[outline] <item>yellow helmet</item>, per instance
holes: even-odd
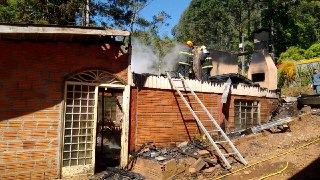
[[[193,46],[193,42],[189,40],[190,41],[188,41],[185,43],[189,46]]]

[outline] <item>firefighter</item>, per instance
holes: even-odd
[[[193,71],[192,70],[193,57],[192,50],[194,47],[193,42],[191,41],[187,41],[186,44],[186,48],[181,51],[180,51],[179,55],[179,59],[178,66],[179,64],[178,71],[185,79],[188,79],[190,75]]]
[[[208,55],[211,53],[207,50],[206,46],[201,46],[200,49],[201,53],[200,58],[201,67],[202,81],[208,81],[210,76],[210,72],[213,66],[212,65],[212,58]]]

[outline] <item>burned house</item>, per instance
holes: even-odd
[[[0,75],[1,79],[0,102],[0,179],[47,179],[85,174],[93,174],[98,168],[110,165],[125,165],[128,153],[127,137],[129,124],[129,105],[130,87],[128,82],[130,77],[129,54],[129,48],[122,43],[130,34],[125,31],[107,30],[101,28],[68,27],[0,24],[0,54],[1,68]]]
[[[172,90],[172,86],[166,77],[151,76],[140,76],[132,78],[137,79],[136,84],[131,90],[130,139],[130,150],[138,149],[143,143],[152,142],[159,147],[168,146],[174,146],[178,143],[188,140],[192,140],[197,134],[201,134],[201,131],[194,118],[184,103],[175,90]],[[273,91],[259,87],[242,84],[232,85],[226,103],[222,103],[221,100],[223,95],[224,87],[224,83],[212,83],[202,82],[195,80],[186,80],[196,94],[214,118],[226,132],[237,131],[245,129],[265,122],[269,120],[271,112],[278,106],[278,95]],[[194,97],[189,96],[187,101],[194,102]],[[208,118],[203,114],[200,119],[205,120]],[[192,107],[195,109],[201,109],[198,107]]]
[[[84,175],[90,175],[98,172],[109,166],[116,166],[125,167],[128,162],[129,152],[137,150],[141,145],[147,142],[152,142],[158,146],[174,146],[180,142],[190,140],[196,135],[201,133],[195,120],[171,86],[168,78],[164,77],[151,75],[143,77],[136,75],[133,82],[130,67],[131,46],[125,44],[130,32],[99,28],[77,27],[64,27],[45,25],[24,25],[0,24],[0,59],[1,63],[0,80],[0,179],[48,179]],[[223,83],[204,83],[194,80],[188,80],[192,89],[196,92],[203,103],[221,126],[227,132],[241,130],[268,121],[270,114],[277,105],[277,95],[274,91],[242,84],[232,85],[229,92],[225,103],[221,102],[223,91]]]

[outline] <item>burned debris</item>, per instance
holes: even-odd
[[[150,143],[145,145],[143,145],[143,147],[140,151],[135,153],[133,156],[135,157],[139,157],[141,158],[154,160],[160,162],[168,161],[169,160],[174,159],[177,161],[179,161],[188,157],[200,158],[201,157],[205,158],[213,155],[212,154],[212,153],[208,151],[206,145],[203,143],[199,141],[194,141],[186,142],[186,141],[179,144],[175,147],[170,147],[156,148],[155,144]],[[208,161],[213,165],[217,163],[216,160],[212,160],[214,161]]]
[[[253,86],[259,87],[261,86],[257,83],[254,83],[253,81],[238,73],[227,73],[229,74],[224,74],[212,76],[209,79],[209,81],[216,83],[222,83],[226,82],[230,77],[231,80],[233,85],[236,85],[240,83]]]
[[[122,180],[141,180],[145,179],[143,176],[137,173],[135,173],[131,171],[124,170],[116,167],[107,167],[105,171],[103,171],[98,174],[93,178],[89,179],[92,180],[113,180],[117,179]]]
[[[168,147],[158,148],[153,144],[151,143],[143,145],[138,152],[136,152],[131,156],[133,157],[130,163],[130,169],[134,172],[142,174],[145,178],[150,179],[168,179],[174,177],[179,176],[179,174],[187,174],[191,176],[194,176],[199,173],[205,173],[207,177],[212,177],[218,170],[220,166],[218,163],[216,155],[209,150],[205,141],[192,141],[188,142],[183,142],[179,144],[175,147]]]

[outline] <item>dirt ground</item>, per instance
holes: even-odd
[[[281,90],[281,94],[284,96],[292,97],[296,97],[300,95],[301,94],[308,94],[310,95],[314,93],[312,88],[309,86],[305,86],[301,87],[283,87]]]
[[[290,127],[291,131],[289,132],[266,131],[261,133],[240,138],[234,141],[237,148],[248,162],[248,168],[228,176],[221,179],[257,179],[279,171],[284,169],[282,173],[266,178],[271,180],[286,179],[320,179],[320,115],[311,115],[311,113],[306,113],[290,123]],[[245,167],[238,164],[230,171],[232,172]],[[258,162],[262,161],[271,157],[272,159],[259,163]],[[311,142],[313,143],[307,146],[303,146]],[[253,163],[257,164],[250,167]],[[273,158],[273,157],[278,155],[280,156]],[[297,148],[299,149],[292,151]]]
[[[232,166],[231,170],[227,171],[220,167],[219,165],[214,167],[214,173],[209,176],[205,172],[209,167],[204,168],[200,172],[191,175],[188,171],[184,171],[179,174],[174,176],[173,179],[193,180],[194,179],[213,179],[236,180],[242,179],[249,180],[264,179],[263,177],[276,173],[278,173],[265,179],[271,180],[277,180],[281,179],[300,180],[320,179],[320,109],[314,109],[306,108],[305,110],[298,112],[301,114],[289,123],[290,130],[280,131],[275,128],[255,134],[248,135],[232,140],[234,144],[249,164],[245,166],[230,157],[229,161]],[[94,179],[123,179],[123,178],[113,176],[108,178],[106,176],[96,175]],[[140,177],[136,177],[132,175],[132,177],[124,178],[127,179],[140,179]],[[316,113],[315,112],[319,113],[316,115],[311,115]]]

